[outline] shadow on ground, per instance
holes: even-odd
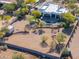
[[[15,45],[7,43],[6,43],[9,49],[10,49],[22,52],[32,54],[30,55],[34,55],[38,57],[42,57],[40,59],[44,58],[47,59],[60,59],[58,57],[51,55],[50,55],[37,51],[27,48],[22,47]]]
[[[73,25],[72,27],[68,28],[62,30],[63,33],[67,35],[70,35],[73,29]]]
[[[13,35],[18,34],[25,34],[23,35],[28,34],[30,33],[28,32],[21,31],[13,33]]]

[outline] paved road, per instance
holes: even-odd
[[[72,53],[73,59],[79,59],[79,28],[78,26],[75,34],[73,38],[71,43],[70,44],[70,48]]]

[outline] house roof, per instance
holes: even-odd
[[[15,3],[17,1],[15,0],[0,0],[0,3]]]
[[[62,7],[59,6],[59,5],[48,3],[45,4],[40,8],[39,9],[41,12],[45,14],[47,13],[51,14],[49,13],[55,14],[59,14],[68,12],[68,10],[66,8]]]

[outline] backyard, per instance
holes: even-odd
[[[1,58],[6,59],[8,58],[8,59],[11,59],[12,58],[12,56],[15,53],[17,54],[17,53],[21,53],[25,55],[25,59],[32,59],[32,57],[38,58],[37,57],[33,56],[34,53],[37,53],[35,51],[37,51],[39,54],[42,53],[42,54],[46,54],[47,56],[56,56],[56,57],[60,57],[65,49],[68,46],[68,43],[73,36],[73,35],[75,33],[75,30],[77,25],[78,19],[76,18],[76,15],[78,15],[78,12],[79,12],[78,7],[76,6],[74,4],[72,5],[71,3],[69,3],[66,1],[66,3],[63,3],[63,6],[60,6],[56,4],[52,4],[52,3],[45,2],[43,3],[43,2],[39,2],[39,1],[33,0],[33,1],[30,1],[30,0],[24,0],[23,2],[22,0],[20,1],[20,0],[15,1],[18,3],[3,3],[3,5],[1,4],[0,11],[2,11],[2,13],[0,13],[0,50],[2,51],[0,53],[1,56],[0,56]],[[46,7],[47,6],[47,8],[46,8],[47,10],[44,9],[43,8],[39,8],[39,5],[40,7],[43,7],[44,6]],[[39,55],[39,57],[43,58],[42,57],[47,57],[44,55],[44,56]],[[15,48],[12,51],[11,48]],[[30,53],[27,53],[28,51],[31,51]],[[40,4],[43,4],[40,6]],[[66,8],[66,5],[67,5],[67,8]],[[24,51],[27,51],[27,52],[24,52]],[[7,55],[10,54],[10,56]],[[31,58],[29,57],[32,56]],[[68,4],[66,4],[67,2]],[[48,14],[47,16],[46,14]],[[18,49],[17,47],[19,47]],[[20,49],[22,49],[21,51]],[[33,50],[34,52],[32,52]],[[14,51],[17,50],[17,51]],[[19,58],[19,57],[16,57]],[[22,58],[24,59],[23,57]],[[65,6],[63,7],[63,6]],[[68,10],[68,9],[70,9]],[[53,14],[55,14],[53,15]],[[2,47],[2,46],[4,46]],[[16,52],[18,52],[16,53]],[[75,7],[74,7],[75,6]],[[56,9],[55,9],[56,8]],[[74,8],[74,9],[73,9]],[[77,8],[77,9],[76,8]],[[41,10],[40,9],[41,9]],[[43,10],[42,9],[43,9]],[[42,11],[41,11],[42,10]],[[61,12],[60,12],[61,11]],[[75,12],[75,13],[74,12]],[[17,48],[17,49],[16,49]],[[5,50],[5,51],[4,51]],[[20,50],[20,51],[19,51]],[[23,53],[24,52],[24,53]],[[49,58],[48,59],[49,59]]]

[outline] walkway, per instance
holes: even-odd
[[[70,48],[72,53],[73,59],[79,59],[79,27],[77,27],[77,29],[73,38],[72,37],[72,42],[70,44]]]

